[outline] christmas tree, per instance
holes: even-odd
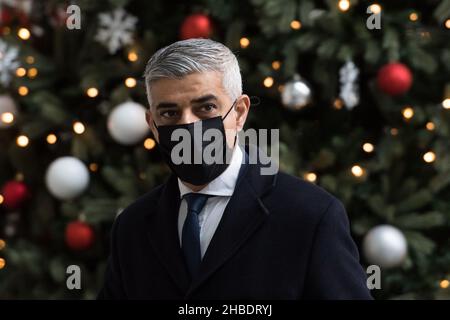
[[[347,209],[353,235],[359,246],[363,265],[379,265],[381,272],[381,285],[371,293],[377,298],[386,299],[450,299],[450,37],[450,0],[406,2],[279,0],[223,1],[219,0],[173,1],[39,1],[0,1],[0,298],[50,298],[93,299],[101,286],[109,249],[109,238],[112,221],[127,205],[165,180],[170,171],[162,161],[146,123],[144,113],[148,105],[142,76],[147,60],[159,48],[181,39],[203,37],[223,42],[237,54],[244,82],[244,92],[254,97],[247,128],[280,128],[280,169],[319,185],[340,199]],[[81,290],[69,290],[66,282],[70,265],[80,266]]]

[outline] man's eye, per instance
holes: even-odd
[[[177,111],[173,110],[166,110],[168,111],[164,111],[160,113],[160,116],[164,117],[169,118],[175,117],[177,115]]]
[[[217,107],[213,104],[207,104],[203,106],[202,105],[201,110],[205,112],[209,112],[214,111]]]

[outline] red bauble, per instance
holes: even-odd
[[[211,36],[213,27],[212,28],[212,23],[210,19],[207,15],[201,14],[192,14],[185,19],[181,27],[180,32],[180,38],[184,40],[192,38],[208,38]]]
[[[13,180],[5,183],[0,192],[4,198],[2,205],[7,209],[11,210],[15,210],[19,209],[30,196],[30,192],[27,185],[21,181],[17,181]]]
[[[0,11],[0,25],[5,26],[9,25],[11,23],[13,16],[9,9],[5,8],[2,8]]]
[[[68,247],[73,250],[78,251],[85,250],[91,247],[94,241],[94,232],[92,227],[88,224],[84,222],[80,221],[75,221],[70,223],[66,226],[65,235],[65,241]]]
[[[385,65],[379,70],[377,80],[378,87],[385,93],[394,96],[400,95],[406,93],[410,89],[412,82],[412,74],[409,68],[405,65],[401,63],[390,63]]]

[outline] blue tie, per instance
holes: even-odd
[[[200,266],[201,260],[200,233],[200,228],[198,219],[198,215],[203,208],[209,195],[194,193],[191,193],[184,195],[188,205],[188,210],[185,222],[184,223],[182,233],[182,249],[191,278],[194,278],[197,274]]]

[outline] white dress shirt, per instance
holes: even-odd
[[[199,215],[200,237],[201,257],[203,257],[214,234],[221,219],[225,209],[234,191],[243,159],[243,153],[237,142],[236,143],[229,165],[223,173],[208,184],[208,185],[197,193],[212,195],[215,196],[208,198],[206,203]],[[182,242],[182,235],[183,225],[187,215],[187,203],[185,199],[182,199],[180,206],[178,220],[178,232],[181,247]],[[181,197],[188,193],[196,193],[178,179],[178,183]]]

